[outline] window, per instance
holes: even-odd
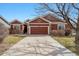
[[[65,25],[63,23],[59,23],[58,26],[58,30],[64,30],[65,29]]]
[[[20,28],[20,26],[19,25],[16,25],[15,24],[14,29],[19,30]]]

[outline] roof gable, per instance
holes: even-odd
[[[16,19],[9,24],[23,24],[21,22]]]
[[[65,22],[65,21],[54,16],[54,15],[50,13],[48,14],[47,14],[43,16],[42,17],[52,22]]]
[[[39,17],[34,19],[30,21],[28,22],[30,23],[47,23],[51,22],[45,19],[46,18]]]

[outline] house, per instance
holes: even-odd
[[[9,30],[10,26],[8,22],[1,16],[0,17],[0,44],[2,42],[3,38],[4,38],[9,34]]]
[[[65,35],[66,33],[66,35],[71,33],[71,29],[73,28],[69,27],[71,26],[67,24],[65,20],[60,19],[54,16],[54,15],[50,13],[48,14],[44,14],[46,15],[39,16],[33,19],[29,20],[25,22],[24,23],[24,24],[17,20],[16,19],[10,23],[10,27],[11,25],[10,29],[10,33],[13,34],[21,34],[19,33],[23,34],[21,33],[26,34],[44,34],[48,35],[46,34],[60,35]]]
[[[1,16],[0,17],[0,22],[2,25],[3,23],[6,28],[10,28],[10,26],[8,22]]]
[[[23,30],[24,25],[18,20],[16,19],[14,20],[10,23],[10,34],[21,34]]]
[[[27,22],[27,33],[30,34],[47,34],[60,35],[65,35],[65,32],[71,32],[71,28],[66,22],[66,21],[60,19],[55,17],[55,16],[52,15],[54,14],[45,14],[47,15],[40,16],[33,19]]]

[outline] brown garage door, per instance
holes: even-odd
[[[48,34],[48,27],[31,27],[31,31],[30,29],[31,34]]]

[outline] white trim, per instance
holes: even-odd
[[[28,22],[27,23],[31,22],[32,21],[38,19],[36,18],[41,18],[42,16],[42,18],[48,15],[49,14],[53,15],[54,17],[53,13],[46,13],[46,14],[38,16],[34,18]],[[51,22],[50,20],[49,22]],[[55,16],[55,18],[56,18],[56,17]],[[48,21],[48,20],[47,19],[47,21]]]
[[[57,26],[57,30],[59,30],[59,24],[63,24],[64,28],[65,31],[65,24],[63,23],[58,23]]]
[[[27,30],[28,34],[30,34],[30,30],[28,29],[30,29],[29,24],[28,22],[27,25]]]
[[[31,27],[50,27],[48,26],[28,26]]]
[[[50,27],[48,27],[48,34],[50,34]]]
[[[50,23],[28,23],[31,24],[48,24]],[[62,23],[64,22],[52,22],[51,24],[55,24]],[[66,24],[68,23],[63,23]]]
[[[12,25],[24,25],[22,24],[9,24]]]
[[[12,25],[24,25],[22,24],[9,24]]]
[[[29,25],[28,29],[29,28],[28,32],[29,30],[29,34],[31,34],[30,30],[31,32],[30,27]]]
[[[31,30],[30,32],[31,27],[48,27],[48,34],[50,34],[50,27],[48,26],[29,26],[29,34],[31,34]]]
[[[42,17],[40,17],[40,18],[49,23],[50,23],[52,22]]]
[[[49,25],[49,35],[51,32],[51,22]]]
[[[50,24],[48,23],[29,23],[32,24]]]
[[[53,17],[58,18],[54,16],[52,12],[49,12],[43,15],[38,16],[28,22],[26,23],[28,23],[37,19],[38,18],[40,18],[52,24],[56,24],[60,22],[61,21],[57,22],[52,22],[42,17],[48,16],[46,15],[51,14]],[[67,24],[66,22],[65,24]],[[65,21],[64,20],[64,22],[65,22]],[[63,22],[62,21],[62,23],[63,23]]]
[[[35,17],[35,18],[27,22],[28,23],[37,19],[38,18],[40,17]]]
[[[56,24],[61,23],[66,24],[68,23],[58,22],[53,22],[50,24]]]

